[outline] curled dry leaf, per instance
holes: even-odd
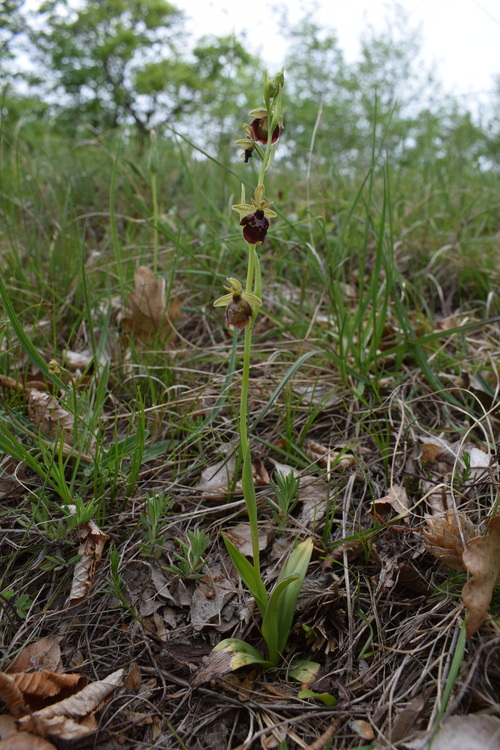
[[[18,720],[18,725],[21,730],[28,731],[43,737],[50,736],[65,740],[71,740],[84,737],[96,730],[97,726],[93,715],[95,711],[102,707],[116,689],[122,685],[124,670],[120,669],[101,681],[90,683],[76,694],[32,713]]]
[[[465,514],[458,512],[448,511],[444,516],[431,516],[426,518],[427,530],[423,531],[426,542],[427,550],[435,556],[438,560],[454,570],[464,571],[466,567],[462,558],[466,543],[476,535],[475,527]]]
[[[56,397],[31,387],[27,391],[28,405],[27,403],[29,417],[33,424],[41,429],[46,434],[52,438],[55,439],[62,435],[64,443],[69,446],[73,444],[73,431],[74,419],[72,414],[63,408]]]
[[[52,743],[33,734],[19,731],[15,721],[12,717],[4,716],[0,716],[0,750],[57,750]]]
[[[124,321],[129,327],[140,339],[145,340],[156,336],[159,341],[164,342],[173,337],[174,333],[173,325],[180,313],[181,305],[178,300],[167,307],[165,292],[165,279],[158,277],[149,267],[141,266],[135,271],[135,289],[129,296],[131,315]]]
[[[485,620],[495,587],[500,577],[500,515],[490,520],[488,527],[488,534],[484,536],[477,536],[467,542],[466,548],[463,554],[463,561],[468,571],[473,577],[463,586],[462,595],[468,614],[466,625],[466,634],[467,638],[475,634]]]
[[[16,717],[23,716],[26,712],[36,711],[46,706],[56,698],[60,700],[68,697],[84,688],[88,682],[85,676],[77,674],[62,674],[53,672],[48,669],[33,673],[18,673],[12,674],[0,673],[0,695],[12,715]]]
[[[337,450],[327,448],[321,444],[311,439],[307,439],[304,444],[304,452],[314,461],[320,466],[328,469],[332,467],[339,468],[344,470],[352,467],[356,465],[356,460],[353,455]]]
[[[406,490],[402,485],[394,484],[389,489],[386,496],[374,501],[374,509],[376,513],[382,516],[387,515],[391,508],[399,515],[406,518],[409,514],[409,506],[410,504]]]
[[[100,530],[92,519],[79,527],[79,536],[80,540],[79,551],[80,558],[75,565],[72,586],[69,599],[70,604],[77,604],[82,602],[88,597],[94,578],[96,568],[100,561],[104,546],[109,537]]]

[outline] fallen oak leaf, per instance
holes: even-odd
[[[54,439],[58,438],[62,434],[64,443],[68,446],[71,446],[73,442],[73,435],[74,417],[70,412],[63,408],[56,397],[41,391],[34,388],[26,389],[28,414],[31,421],[36,427],[40,427],[41,431]]]
[[[466,565],[463,559],[464,548],[464,540],[466,544],[475,537],[475,527],[464,513],[449,511],[444,515],[426,516],[427,530],[422,531],[426,541],[427,550],[439,560],[452,569],[462,571],[466,570]]]
[[[407,492],[404,486],[396,484],[390,486],[387,492],[387,495],[374,501],[372,509],[382,517],[389,513],[391,508],[402,518],[406,518],[409,514],[409,508],[410,504]]]
[[[46,740],[27,732],[20,732],[17,727],[15,719],[5,715],[0,717],[0,750],[56,750],[55,745]]]
[[[25,672],[12,674],[0,673],[0,695],[12,715],[16,717],[22,716],[26,711],[35,711],[42,709],[56,697],[66,699],[86,686],[88,681],[85,676],[78,674],[60,674],[46,669],[38,672],[30,673]]]
[[[100,561],[105,544],[109,540],[109,536],[103,533],[92,519],[86,523],[79,526],[78,531],[80,540],[79,551],[80,558],[75,565],[71,590],[69,598],[69,603],[73,605],[78,604],[86,600],[90,592],[94,577],[96,568]]]
[[[84,737],[96,730],[97,726],[93,714],[102,707],[116,689],[121,686],[123,681],[124,669],[119,669],[102,680],[88,684],[76,694],[33,713],[18,720],[18,726],[23,731],[28,731],[43,737],[51,736],[59,739],[70,740]]]
[[[488,610],[496,584],[500,576],[500,514],[491,519],[488,525],[488,534],[484,536],[477,536],[468,541],[462,556],[463,561],[468,571],[473,577],[463,586],[462,597],[468,612],[466,623],[466,637],[469,638],[476,633],[486,618]]]
[[[26,646],[10,664],[5,671],[9,674],[33,671],[39,671],[43,669],[50,670],[58,672],[62,671],[61,653],[59,644],[63,640],[63,636],[49,636],[40,639]]]
[[[165,292],[166,286],[164,278],[158,277],[148,266],[138,266],[134,276],[135,290],[129,294],[129,301],[131,313],[130,317],[123,320],[140,339],[145,340],[155,336],[162,342],[172,338],[175,333],[172,325],[180,314],[181,304],[178,300],[167,307]]]

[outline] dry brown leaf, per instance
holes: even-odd
[[[432,750],[497,750],[500,746],[500,719],[494,716],[482,714],[471,714],[460,716],[451,716],[445,720],[432,740]],[[415,740],[405,743],[404,747],[410,750],[428,750],[433,731],[427,731],[418,736]]]
[[[92,519],[89,522],[80,526],[79,531],[80,544],[78,550],[80,558],[75,565],[71,590],[69,598],[69,604],[77,604],[82,602],[88,597],[93,581],[96,568],[100,561],[104,546],[109,537],[100,530]]]
[[[229,604],[236,594],[233,582],[227,578],[216,568],[210,569],[204,568],[206,575],[198,581],[195,589],[192,595],[190,611],[190,619],[194,629],[198,631],[211,623],[220,632],[224,632],[235,626],[233,619],[235,608]]]
[[[409,736],[413,727],[424,711],[428,698],[428,693],[424,692],[413,698],[405,707],[398,711],[397,716],[393,724],[390,737],[392,743],[396,743]]]
[[[12,716],[0,715],[0,750],[55,750],[55,746],[50,742],[30,733],[18,731],[16,719]]]
[[[181,304],[177,301],[167,307],[165,295],[165,279],[158,277],[149,267],[141,266],[135,271],[135,289],[129,296],[129,302],[131,310],[131,317],[124,320],[133,332],[142,340],[146,340],[154,336],[160,341],[164,342],[174,335],[173,324],[180,313]]]
[[[463,587],[462,596],[469,613],[466,622],[466,637],[468,638],[475,634],[485,620],[495,586],[500,576],[500,514],[489,521],[488,528],[488,534],[484,536],[477,536],[469,540],[463,553],[463,561],[468,571],[473,577]]]
[[[28,415],[33,424],[53,439],[63,436],[63,441],[70,447],[73,443],[73,431],[74,419],[72,414],[63,408],[56,397],[41,391],[34,388],[31,388],[26,391],[28,400]]]
[[[131,663],[129,672],[125,677],[123,681],[124,687],[128,690],[132,690],[137,691],[141,687],[142,681],[141,673],[138,665],[135,661]]]
[[[232,527],[225,534],[237,549],[245,556],[251,558],[253,557],[253,551],[250,524],[242,522]],[[272,529],[263,529],[260,527],[258,536],[259,550],[264,552],[272,538]]]
[[[16,717],[23,715],[26,711],[36,711],[52,702],[54,698],[64,699],[82,689],[87,683],[87,677],[77,674],[62,674],[46,670],[33,673],[18,673],[12,674],[0,673],[0,696],[4,701],[11,714]]]
[[[369,741],[374,739],[375,735],[372,726],[366,721],[362,719],[357,720],[353,719],[348,723],[352,730],[362,738]]]
[[[201,490],[207,499],[219,499],[226,496],[228,490],[229,484],[233,480],[235,469],[235,459],[234,454],[227,458],[212,465],[203,470],[201,477],[195,489]]]
[[[409,514],[409,506],[410,504],[406,490],[402,485],[394,484],[389,489],[386,496],[374,501],[374,507],[377,513],[382,516],[387,515],[391,508],[399,515],[406,518]]]
[[[76,694],[32,713],[18,720],[18,727],[24,731],[29,731],[44,737],[50,736],[65,740],[71,740],[84,737],[93,732],[97,726],[93,715],[107,700],[115,689],[122,685],[124,670],[120,669],[110,675],[102,681],[94,682],[87,685]]]
[[[49,670],[58,672],[62,670],[61,654],[59,645],[62,640],[61,636],[57,637],[49,636],[40,639],[24,648],[5,670],[8,674],[32,671]]]
[[[476,533],[474,526],[464,513],[449,511],[444,515],[425,517],[428,529],[423,531],[426,542],[427,550],[435,556],[438,560],[454,570],[464,571],[466,568],[462,556],[465,548],[464,544],[474,537]]]
[[[304,444],[304,452],[321,467],[328,468],[335,466],[335,468],[347,469],[356,465],[356,459],[352,454],[342,453],[340,450],[330,449],[311,439],[307,439]]]

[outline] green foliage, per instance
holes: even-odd
[[[275,481],[270,483],[275,493],[276,503],[268,499],[272,507],[276,509],[273,513],[273,517],[279,529],[283,530],[287,523],[290,514],[298,503],[298,493],[300,482],[300,478],[295,476],[292,472],[284,474],[278,471],[275,475]]]
[[[146,556],[158,558],[161,553],[166,538],[160,532],[164,523],[165,517],[169,512],[172,506],[172,499],[161,492],[158,492],[147,496],[145,503],[145,513],[140,513],[140,521],[142,526],[143,542],[141,546],[141,553]]]
[[[202,571],[206,563],[203,559],[203,557],[210,542],[210,538],[209,534],[198,528],[195,532],[188,531],[186,541],[176,537],[176,541],[180,547],[181,552],[173,552],[178,563],[172,564],[167,568],[170,572],[182,578],[194,580],[204,577]]]
[[[313,549],[312,539],[308,539],[300,544],[293,550],[284,566],[272,591],[268,597],[260,574],[232,544],[228,539],[224,538],[225,543],[232,560],[242,579],[249,589],[259,607],[262,617],[261,631],[267,646],[267,663],[276,667],[289,636],[297,600],[305,577]],[[230,638],[234,650],[239,651],[235,643],[241,644],[242,652],[247,653],[248,646],[245,642]],[[266,661],[258,651],[255,659],[245,662],[262,664]],[[229,642],[224,640],[217,647],[222,648]]]

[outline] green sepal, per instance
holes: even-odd
[[[223,296],[214,301],[213,306],[216,307],[227,306],[233,299],[233,294],[231,293],[229,294],[223,295]]]

